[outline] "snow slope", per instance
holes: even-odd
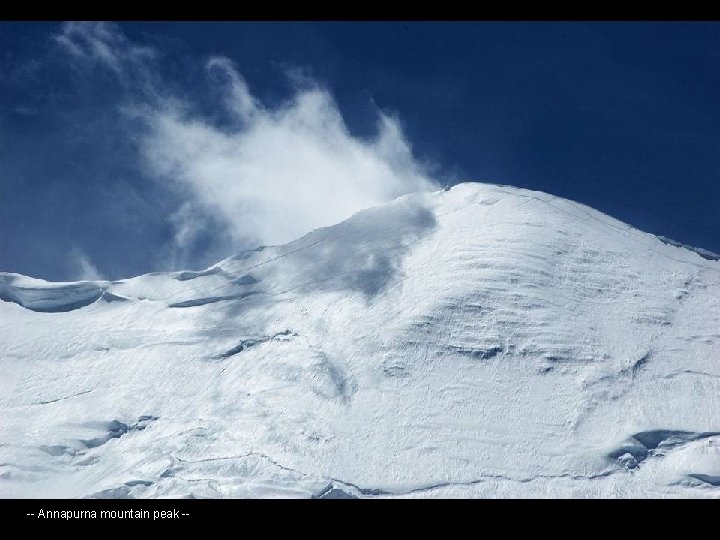
[[[284,245],[243,252],[204,271],[151,274],[114,282],[49,283],[13,274],[0,274],[0,495],[7,497],[477,497],[718,497],[720,493],[720,261],[638,230],[580,204],[537,192],[495,185],[467,183],[439,192],[406,196]]]

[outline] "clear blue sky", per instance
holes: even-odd
[[[378,110],[397,117],[418,161],[433,163],[433,172],[444,184],[469,179],[529,187],[582,202],[647,231],[720,253],[720,23],[218,23],[122,23],[115,29],[125,50],[122,67],[104,66],[87,62],[58,40],[64,29],[59,23],[0,23],[0,269],[56,280],[77,278],[82,258],[111,280],[169,267],[168,244],[177,233],[182,194],[149,177],[131,115],[117,111],[154,93],[138,81],[144,73],[162,79],[163,91],[194,103],[195,111],[222,132],[223,116],[208,84],[203,62],[218,54],[232,61],[254,95],[271,109],[294,93],[286,74],[301,72],[329,90],[352,136],[362,139],[374,136]],[[181,260],[184,266],[200,268],[243,247],[231,240],[218,244],[219,226],[209,219]],[[135,65],[142,56],[141,46],[156,52],[152,69]]]

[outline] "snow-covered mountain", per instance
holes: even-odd
[[[155,273],[113,282],[50,283],[14,274],[0,274],[0,495],[8,497],[278,497],[558,497],[720,496],[720,263],[713,254],[689,249],[638,230],[580,204],[541,193],[503,186],[467,183],[439,192],[411,195],[359,213],[336,226],[319,229],[290,244],[244,252],[200,272]]]

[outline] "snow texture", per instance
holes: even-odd
[[[11,497],[714,497],[720,496],[720,263],[713,256],[640,231],[585,206],[542,193],[496,185],[468,183],[443,191],[405,196],[284,245],[243,252],[200,272],[155,273],[113,282],[51,283],[14,274],[0,274],[0,496]]]

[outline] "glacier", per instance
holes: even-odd
[[[116,281],[56,283],[0,272],[0,497],[198,497],[720,497],[720,263],[716,255],[646,233],[581,204],[539,192],[493,184],[463,183],[442,191],[408,195],[358,213],[337,225],[318,229],[287,245],[261,247],[232,256],[205,270],[149,274]]]

